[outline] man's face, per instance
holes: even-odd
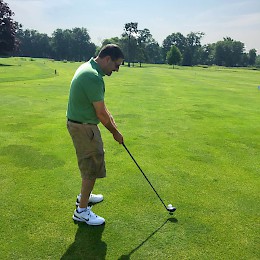
[[[119,68],[123,61],[123,59],[119,58],[120,59],[113,61],[109,56],[107,62],[105,69],[104,67],[104,71],[107,76],[111,76],[113,71],[114,71],[118,72],[119,70]]]

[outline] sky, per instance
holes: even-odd
[[[22,24],[24,29],[34,29],[42,33],[46,33],[50,36],[57,29],[71,29],[77,27],[83,27],[87,29],[93,43],[100,46],[103,39],[115,37],[120,37],[124,30],[124,24],[131,22],[137,22],[139,30],[148,28],[154,39],[161,45],[164,39],[169,35],[173,33],[180,32],[185,36],[191,32],[201,32],[205,33],[204,37],[200,40],[202,44],[214,43],[226,37],[230,37],[245,44],[245,51],[255,48],[260,55],[260,0],[169,0],[65,0],[4,0],[15,14],[13,19]]]

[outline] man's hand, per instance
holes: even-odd
[[[123,137],[120,132],[116,132],[118,133],[113,134],[114,139],[120,144],[124,143],[123,142]]]

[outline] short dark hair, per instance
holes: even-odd
[[[119,46],[115,44],[108,44],[104,46],[103,46],[100,51],[98,55],[101,58],[103,58],[107,56],[110,56],[113,61],[115,61],[121,58],[122,59],[124,59],[124,55]]]

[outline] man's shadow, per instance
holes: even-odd
[[[153,236],[168,222],[176,223],[179,221],[175,218],[173,217],[168,218],[160,227],[159,227],[152,233],[141,243],[132,250],[126,255],[122,255],[122,256],[117,259],[119,260],[129,260],[131,255],[135,252],[141,247]]]
[[[84,223],[76,223],[78,224],[78,228],[77,232],[75,236],[75,241],[70,246],[61,258],[62,260],[71,259],[101,259],[99,260],[105,259],[107,251],[107,244],[103,241],[102,240],[102,234],[104,230],[105,226],[105,224],[100,226],[90,226]]]

